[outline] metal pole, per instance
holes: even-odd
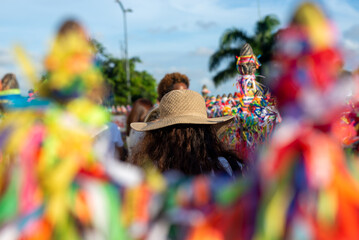
[[[126,76],[128,91],[128,104],[131,104],[131,100],[130,83],[130,72],[129,65],[128,52],[128,48],[127,31],[126,13],[126,10],[124,13],[124,22],[125,44],[125,52],[126,70]]]
[[[261,20],[260,7],[260,5],[259,0],[257,0],[257,4],[258,14],[259,20]]]
[[[127,100],[129,105],[131,103],[131,99],[130,84],[130,71],[129,66],[128,51],[128,47],[127,30],[127,26],[126,13],[132,11],[129,9],[125,9],[120,0],[115,0],[120,6],[122,11],[123,11],[124,26],[124,30],[125,52],[125,64],[126,76],[126,80],[128,91]]]

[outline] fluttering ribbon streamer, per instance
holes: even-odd
[[[257,70],[261,65],[259,61],[258,62],[258,58],[262,55],[258,55],[256,58],[254,54],[251,55],[240,56],[236,56],[237,60],[236,64],[238,73],[239,71],[239,65],[245,63],[254,63],[256,67]]]
[[[176,172],[158,173],[153,167],[146,170],[131,171],[136,175],[141,171],[143,178],[136,177],[126,186],[123,177],[115,179],[106,171],[93,152],[91,133],[108,120],[107,112],[84,99],[79,98],[64,106],[55,101],[45,110],[26,109],[8,114],[0,125],[0,147],[2,155],[0,166],[0,239],[127,239],[185,239],[189,240],[210,239],[222,240],[229,239],[359,239],[359,175],[358,152],[343,152],[342,143],[352,145],[358,131],[358,107],[355,101],[350,103],[350,108],[343,109],[339,123],[326,119],[325,125],[303,111],[296,112],[297,119],[284,119],[273,134],[265,151],[259,156],[257,163],[245,178],[234,179],[222,175],[189,177]],[[243,84],[252,84],[253,80],[244,79],[240,75],[237,93],[224,102],[214,97],[206,102],[209,114],[232,114],[237,116],[234,127],[228,130],[239,148],[246,148],[258,139],[258,132],[270,133],[268,128],[277,115],[274,109],[273,116],[266,111],[268,106],[275,106],[273,100],[264,87],[258,84],[255,91],[250,87],[245,88]],[[301,32],[295,24],[288,29],[293,35],[291,40],[304,41],[305,49],[298,53],[298,61],[312,61],[317,58],[324,59],[329,66],[333,66],[332,58],[326,58],[328,49],[335,53],[335,46],[330,45],[320,51],[311,45],[310,31]],[[305,3],[298,12],[310,17],[305,23],[323,18],[316,15],[311,4]],[[282,72],[283,79],[295,83],[298,69],[289,67]],[[302,76],[323,77],[315,74],[322,66],[310,65],[314,68],[304,69],[310,73]],[[283,98],[284,103],[299,104],[303,99],[296,96],[289,99]],[[280,58],[279,63],[287,65],[287,58]],[[315,84],[317,79],[299,79]],[[313,89],[321,91],[321,86],[313,84]],[[346,123],[351,127],[347,129],[342,130]],[[249,94],[252,100],[244,101]]]

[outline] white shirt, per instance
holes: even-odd
[[[121,156],[116,156],[115,153],[116,147],[123,147],[124,145],[122,138],[122,135],[120,129],[115,123],[111,122],[109,122],[105,128],[99,133],[95,136],[96,140],[95,138],[94,145],[95,151],[100,160],[106,164],[106,162],[115,159],[117,159]]]
[[[132,129],[131,129],[128,137],[126,137],[126,141],[128,150],[129,157],[131,155],[132,151],[132,149],[138,145],[143,138],[144,136],[144,132],[139,132]]]

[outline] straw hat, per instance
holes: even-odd
[[[229,116],[214,118],[208,118],[204,99],[199,93],[189,90],[173,90],[165,95],[162,99],[159,106],[160,116],[158,120],[151,122],[139,122],[131,123],[132,128],[137,131],[147,131],[154,130],[162,128],[169,126],[180,124],[195,124],[216,125],[217,129],[228,123],[233,120],[233,116]]]
[[[144,120],[144,122],[151,122],[156,120],[159,119],[160,113],[159,108],[157,105],[156,107],[149,111],[149,112],[146,116]]]

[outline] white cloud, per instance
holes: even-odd
[[[343,38],[341,41],[343,47],[343,51],[344,55],[345,65],[344,67],[349,70],[353,70],[358,68],[359,64],[359,26],[357,23],[356,25],[352,25],[350,28],[343,32]]]
[[[343,37],[346,38],[347,38],[354,41],[359,41],[359,24],[356,24],[352,26],[347,30],[343,32]]]
[[[214,53],[214,50],[206,47],[199,47],[194,51],[190,52],[191,55],[200,56],[208,57]]]
[[[353,20],[358,19],[359,19],[359,13],[358,9],[356,9],[351,5],[348,2],[348,0],[326,0],[325,3],[325,7],[329,12],[331,18],[339,29],[343,32],[344,31],[350,27],[353,22]]]
[[[174,32],[179,30],[179,27],[174,25],[166,28],[159,27],[153,28],[151,28],[149,30],[149,32],[155,34],[166,34]]]
[[[191,0],[180,0],[182,1],[174,0],[170,0],[170,5],[174,8],[182,12],[190,13],[192,14],[196,14],[201,13],[199,14],[207,13],[216,6],[217,6],[218,0],[195,1]]]
[[[8,67],[14,64],[14,60],[13,56],[9,50],[7,49],[0,49],[0,66],[7,67]]]
[[[345,49],[346,49],[350,51],[359,51],[359,40],[357,41],[350,39],[343,39]]]
[[[216,26],[217,25],[216,22],[212,21],[207,21],[207,22],[200,20],[199,19],[196,23],[198,27],[199,26],[201,29],[206,30],[207,30]]]
[[[204,81],[208,83],[212,92],[220,94],[234,91],[233,80],[215,89],[208,71],[208,58],[217,46],[220,36],[226,29],[234,26],[246,30],[250,35],[253,31],[255,22],[259,19],[257,3],[259,3],[261,17],[270,14],[276,14],[284,27],[291,14],[294,7],[300,0],[242,1],[208,0],[204,1],[182,0],[121,0],[126,8],[131,8],[133,12],[127,14],[127,21],[129,41],[129,56],[139,56],[144,62],[138,66],[154,75],[159,80],[168,72],[177,71],[187,74],[191,79],[191,88],[200,91]],[[37,56],[44,56],[46,49],[44,42],[55,32],[54,28],[64,16],[73,15],[83,21],[92,33],[96,33],[109,52],[115,55],[119,52],[119,41],[123,41],[123,17],[120,7],[113,1],[85,0],[69,0],[55,1],[37,0],[30,4],[25,0],[16,0],[16,3],[26,3],[27,9],[19,9],[13,0],[2,0],[2,6],[4,10],[0,20],[4,23],[0,30],[7,30],[0,40],[1,46],[10,46],[14,40],[20,40],[28,51],[37,53]],[[353,24],[353,20],[359,19],[358,10],[354,8],[344,0],[326,0],[327,8],[337,23],[341,32],[345,31]],[[345,46],[349,49],[357,49],[358,45],[356,41],[344,38]],[[34,60],[37,66],[41,66],[41,58],[39,57]],[[18,13],[15,21],[11,14],[15,11]]]
[[[350,39],[343,39],[342,42],[343,48],[342,50],[344,55],[344,59],[345,63],[344,68],[350,70],[350,71],[358,68],[359,66],[359,41],[357,41]]]
[[[211,95],[213,90],[214,92],[215,87],[213,82],[210,78],[206,77],[202,78],[200,81],[200,86],[202,90],[202,86],[205,85],[207,86],[208,90],[210,90],[211,94],[210,92]]]

